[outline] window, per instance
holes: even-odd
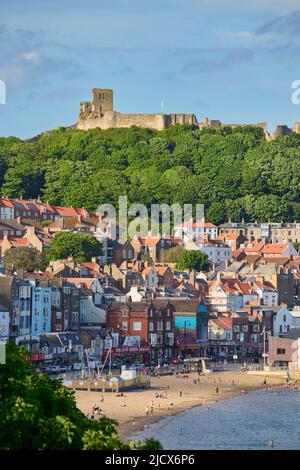
[[[136,331],[141,331],[142,327],[142,326],[141,322],[133,322],[133,330]]]
[[[157,345],[157,334],[150,334],[150,344],[153,346]]]
[[[166,324],[166,329],[167,331],[171,330],[171,326],[170,321],[167,321]]]
[[[122,312],[122,317],[128,317],[128,311],[125,309],[123,309]]]
[[[158,321],[157,324],[157,331],[162,331],[163,329],[163,322],[162,321]]]
[[[153,322],[149,322],[149,331],[154,331],[154,326]]]
[[[286,315],[283,315],[283,322],[286,322]]]
[[[73,312],[72,315],[72,322],[77,322],[78,318],[78,313],[77,312]]]
[[[239,325],[234,325],[233,330],[235,332],[239,332],[240,330],[240,329]]]
[[[283,348],[277,348],[277,353],[278,355],[285,354],[285,349]]]
[[[244,332],[248,332],[248,325],[242,325],[242,331]]]
[[[122,322],[122,330],[127,330],[127,322]]]
[[[258,332],[259,330],[259,325],[258,324],[254,324],[253,326],[253,330],[254,332]]]

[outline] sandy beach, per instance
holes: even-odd
[[[210,404],[240,394],[261,388],[282,386],[284,382],[283,378],[267,377],[267,385],[263,383],[265,377],[252,375],[238,371],[218,372],[208,376],[199,376],[195,373],[191,373],[186,377],[167,376],[155,377],[151,379],[151,388],[144,390],[132,390],[125,392],[123,397],[117,397],[115,392],[100,392],[76,391],[76,399],[78,407],[86,414],[91,414],[94,403],[101,408],[103,414],[119,422],[118,432],[125,440],[133,433],[142,429],[153,422],[172,414],[177,413],[192,407]]]

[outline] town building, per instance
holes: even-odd
[[[291,329],[295,327],[300,327],[300,306],[295,306],[293,310],[289,310],[286,306],[283,306],[274,318],[274,325],[273,329],[274,333],[274,336],[286,337]]]

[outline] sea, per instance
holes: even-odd
[[[210,450],[214,449],[229,450],[300,450],[300,390],[286,389],[278,389],[269,391],[263,390],[255,391],[218,402],[210,405],[198,406],[175,415],[170,416],[150,425],[141,432],[136,432],[131,438],[144,440],[150,436],[159,439],[165,450]]]

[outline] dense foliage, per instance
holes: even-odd
[[[6,267],[12,266],[16,270],[21,270],[28,271],[32,272],[36,270],[41,270],[45,269],[46,265],[45,258],[42,253],[33,247],[13,247],[6,251],[3,257],[3,261]]]
[[[30,141],[22,141],[15,138],[0,138],[0,186],[2,195],[17,197],[21,195],[26,198],[39,196],[53,204],[80,206],[95,210],[100,203],[108,202],[116,204],[120,195],[127,195],[130,202],[144,203],[148,206],[152,203],[203,203],[206,207],[206,218],[215,223],[224,222],[228,217],[233,220],[266,221],[292,220],[300,215],[300,134],[291,134],[268,142],[262,137],[260,129],[250,127],[224,128],[218,131],[208,128],[200,130],[192,126],[175,126],[163,131],[136,128],[80,131],[81,130],[60,128]]]
[[[10,342],[7,346],[5,365],[0,364],[0,450],[7,450],[98,450],[107,449],[111,450],[128,449],[161,449],[160,443],[153,439],[149,439],[144,442],[125,444],[121,441],[116,432],[116,422],[104,416],[97,420],[92,420],[86,417],[76,406],[74,392],[64,387],[60,380],[50,378],[44,374],[37,374],[26,358],[27,351]]]
[[[91,261],[91,257],[96,257],[100,255],[102,250],[101,244],[93,235],[89,234],[74,232],[59,232],[53,239],[50,246],[46,251],[46,256],[47,260],[65,259],[69,257],[73,258],[75,262],[79,263],[87,261]]]
[[[207,254],[201,251],[191,250],[183,250],[179,256],[177,266],[179,270],[188,270],[189,272],[194,271],[208,271],[210,264],[209,258]]]

